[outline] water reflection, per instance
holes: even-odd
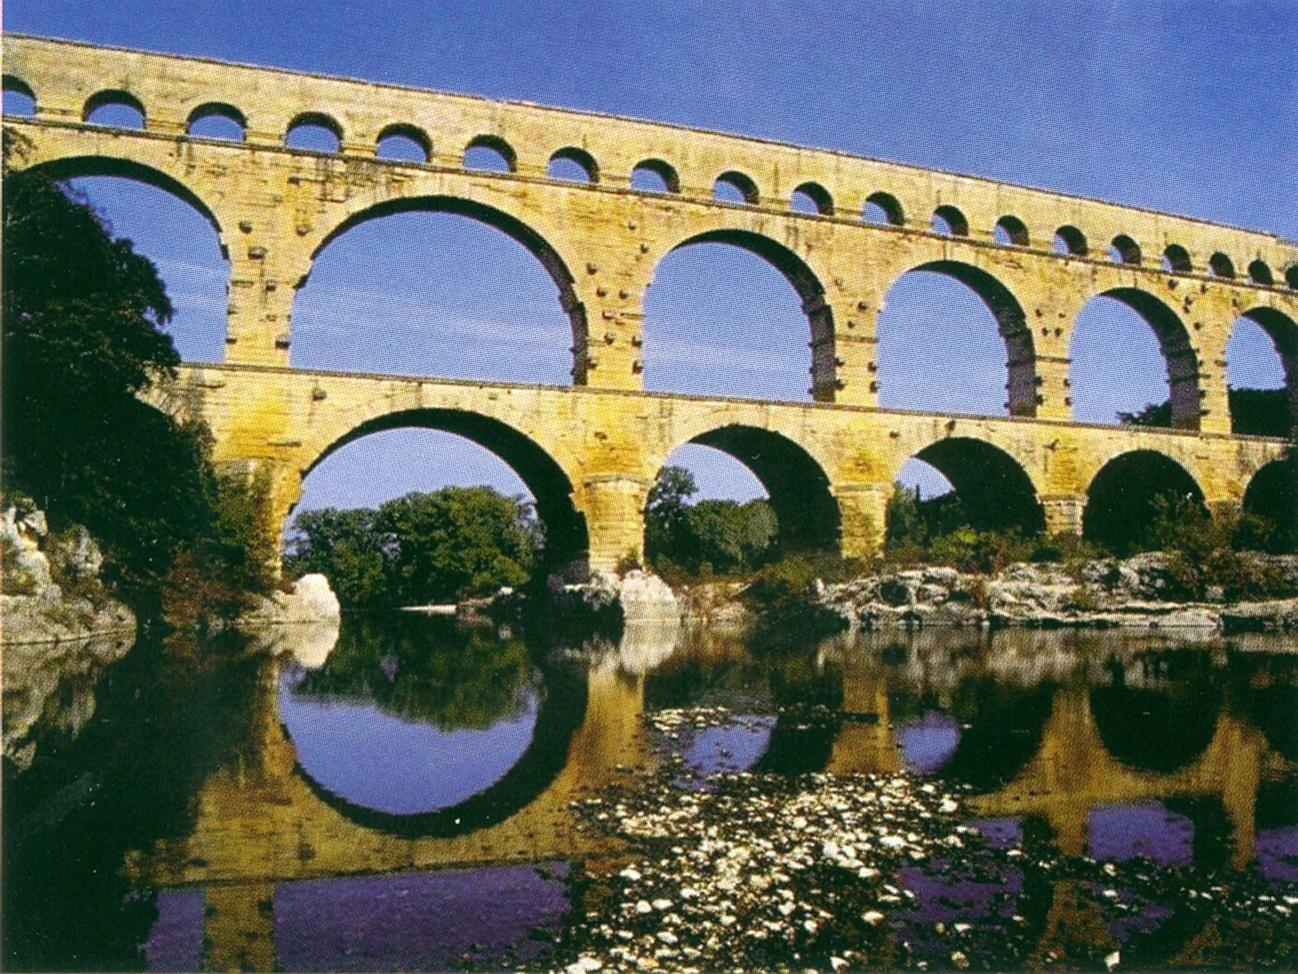
[[[306,649],[255,668],[219,748],[184,785],[185,814],[163,828],[137,830],[114,847],[132,897],[101,895],[104,916],[134,909],[131,930],[149,968],[417,969],[545,963],[549,943],[572,908],[614,910],[619,904],[572,900],[573,890],[598,891],[600,876],[620,869],[621,844],[576,817],[572,803],[628,784],[627,769],[647,769],[680,754],[696,785],[722,772],[910,773],[971,786],[971,823],[994,849],[1062,853],[1151,868],[1255,871],[1262,882],[1298,882],[1298,774],[1283,710],[1298,686],[1294,657],[1073,633],[956,633],[835,640],[763,654],[715,632],[636,629],[619,646],[599,639],[561,653],[539,653],[511,634],[459,628],[447,619],[348,620],[327,653],[318,634],[298,641]],[[917,958],[942,959],[934,925],[969,924],[966,948],[996,957],[995,938],[1091,937],[1095,949],[1162,938],[1143,955],[1170,957],[1195,931],[1174,899],[1118,883],[1109,891],[1063,876],[1039,890],[1024,870],[935,860],[916,863],[891,880],[909,895],[887,922]],[[123,803],[150,797],[123,772],[109,776]],[[90,723],[105,740],[130,707],[123,702]],[[176,751],[197,737],[192,719],[167,744]],[[40,885],[30,878],[5,891],[30,896]],[[130,749],[100,758],[130,767]],[[83,952],[78,966],[102,966]]]

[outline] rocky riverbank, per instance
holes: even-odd
[[[1098,559],[1069,565],[1016,563],[995,574],[963,573],[948,567],[891,568],[836,584],[817,583],[806,604],[847,629],[951,627],[1106,628],[1196,630],[1226,633],[1298,631],[1298,556],[1256,556],[1271,581],[1269,599],[1230,600],[1222,588],[1209,586],[1202,599],[1185,599],[1171,557],[1161,553],[1146,553],[1126,559]],[[757,622],[763,610],[747,601],[744,583],[718,580],[682,589],[676,593],[684,617],[717,625],[743,627]]]
[[[4,586],[0,601],[0,617],[5,645],[80,642],[90,638],[134,634],[137,618],[128,606],[110,597],[100,580],[103,558],[100,549],[85,528],[78,525],[57,534],[50,531],[43,511],[8,507],[0,520],[0,540],[4,553]]]

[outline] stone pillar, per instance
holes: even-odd
[[[589,563],[591,570],[613,572],[624,559],[643,560],[644,534],[644,510],[651,482],[638,476],[618,473],[605,473],[583,479],[579,498],[575,498],[578,508],[585,516],[589,540]]]
[[[892,483],[836,484],[833,491],[841,512],[841,554],[847,558],[863,558],[879,553],[884,545],[886,526],[886,508],[893,489]]]
[[[1084,527],[1084,515],[1087,499],[1085,495],[1042,495],[1040,499],[1044,514],[1047,534],[1067,534],[1081,537]]]
[[[1224,348],[1212,351],[1204,350],[1205,359],[1198,376],[1201,391],[1200,432],[1230,433],[1232,427],[1227,376],[1227,362]]]
[[[276,266],[267,247],[242,234],[231,235],[230,252],[231,270],[225,360],[230,363],[287,366],[289,357],[290,316],[298,282],[294,276],[285,274]]]
[[[1036,418],[1069,420],[1073,417],[1070,375],[1071,359],[1066,356],[1037,354],[1036,359],[1037,387]]]
[[[812,394],[814,400],[872,407],[878,405],[876,316],[879,308],[872,299],[839,300],[828,307],[832,315],[832,332],[829,326],[831,319],[827,316],[822,327],[813,319],[813,373]]]
[[[583,267],[573,269],[580,279],[573,284],[572,307],[564,308],[574,320],[573,384],[601,388],[639,391],[643,388],[643,343],[642,334],[644,285],[638,271],[628,264],[627,255],[611,250],[594,253]],[[624,247],[635,249],[635,243],[626,241]]]
[[[204,890],[204,939],[206,946],[203,966],[205,970],[224,971],[270,971],[275,969],[275,956],[273,935],[273,883],[208,883]]]

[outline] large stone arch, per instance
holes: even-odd
[[[837,551],[841,537],[842,517],[824,464],[806,448],[780,432],[740,420],[731,422],[701,424],[678,443],[671,444],[662,455],[660,466],[677,447],[689,444],[708,446],[730,455],[749,469],[763,486],[778,520],[779,542],[783,551]]]
[[[1167,380],[1171,405],[1172,426],[1178,429],[1199,430],[1203,404],[1203,394],[1199,372],[1199,357],[1188,330],[1178,314],[1160,298],[1150,292],[1137,287],[1125,285],[1106,289],[1093,295],[1088,301],[1098,297],[1110,298],[1126,306],[1146,322],[1156,336],[1167,370]],[[1074,326],[1070,340],[1076,343],[1078,331]],[[1118,355],[1121,351],[1114,349],[1113,354]]]
[[[652,265],[654,274],[663,260],[672,253],[695,245],[717,243],[735,247],[753,254],[763,260],[784,277],[797,294],[809,325],[811,356],[809,370],[812,380],[812,395],[818,401],[833,401],[838,367],[835,355],[835,322],[825,283],[826,277],[790,247],[756,229],[727,225],[694,231],[657,251]]]
[[[1259,306],[1246,311],[1240,316],[1250,320],[1262,328],[1270,338],[1281,361],[1288,395],[1290,429],[1298,425],[1298,321],[1281,311],[1267,306]]]
[[[24,168],[19,172],[40,172],[57,181],[93,177],[117,177],[148,185],[166,192],[187,204],[203,217],[215,233],[223,257],[228,261],[229,253],[224,229],[214,210],[203,197],[182,179],[158,168],[130,159],[101,154],[87,155],[78,154],[42,160]]]
[[[1156,497],[1182,498],[1203,506],[1205,494],[1194,476],[1178,461],[1158,450],[1139,448],[1119,453],[1109,459],[1094,475],[1087,487],[1087,501],[1083,517],[1083,534],[1123,554],[1141,540],[1141,533],[1147,529],[1154,514],[1154,505]]]
[[[938,470],[952,485],[971,524],[978,529],[993,530],[1017,528],[1028,533],[1039,533],[1046,525],[1040,497],[1041,490],[1026,466],[1002,446],[972,436],[947,436],[930,442],[902,459],[893,474],[894,482],[900,471],[900,464],[912,458],[923,461]]]
[[[1298,547],[1298,458],[1292,456],[1274,460],[1262,466],[1250,479],[1242,499],[1242,508],[1245,513],[1261,517],[1271,525],[1274,533],[1269,540],[1273,550],[1291,551]]]
[[[558,461],[531,437],[499,419],[462,409],[414,407],[387,412],[351,423],[343,434],[303,450],[305,459],[292,503],[283,508],[283,519],[291,515],[301,484],[314,468],[340,448],[369,434],[408,427],[438,430],[458,435],[478,444],[496,455],[515,471],[535,497],[537,513],[546,528],[545,564],[549,567],[559,567],[585,559],[589,550],[589,537],[585,518],[574,502],[574,483]]]
[[[526,249],[547,272],[557,288],[560,306],[568,316],[572,327],[574,360],[572,372],[575,385],[585,384],[588,325],[585,305],[578,294],[571,261],[545,236],[528,222],[496,205],[482,202],[464,194],[429,193],[377,201],[362,201],[350,207],[346,215],[332,224],[315,243],[306,259],[302,276],[294,285],[299,292],[305,286],[316,259],[335,240],[361,224],[399,214],[415,212],[442,213],[469,218],[504,233]]]
[[[995,275],[972,264],[944,257],[928,260],[908,268],[888,285],[885,295],[904,277],[912,273],[925,272],[940,274],[964,285],[980,299],[996,320],[999,333],[1005,345],[1007,377],[1006,383],[1007,405],[1011,416],[1036,416],[1038,401],[1038,373],[1034,341],[1022,304],[1012,291]]]

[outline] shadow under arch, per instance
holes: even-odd
[[[1020,463],[1003,449],[981,440],[965,437],[949,437],[934,442],[912,455],[938,470],[952,485],[971,526],[980,530],[997,530],[1018,528],[1029,534],[1040,533],[1045,527],[1044,512],[1031,479]]]
[[[1095,296],[1113,299],[1124,305],[1141,317],[1155,334],[1167,368],[1167,380],[1170,393],[1172,426],[1179,429],[1198,430],[1200,426],[1202,399],[1199,377],[1198,357],[1191,344],[1188,330],[1176,312],[1159,298],[1146,291],[1131,287],[1120,287],[1104,291]],[[1076,329],[1072,340],[1076,342]]]
[[[996,320],[999,333],[1005,345],[1007,358],[1007,404],[1010,415],[1031,417],[1036,415],[1038,402],[1037,375],[1034,341],[1021,303],[1003,283],[985,270],[954,260],[937,260],[910,268],[888,287],[889,293],[902,277],[917,272],[929,272],[943,275],[966,286],[982,301]]]
[[[1243,513],[1257,515],[1266,520],[1274,527],[1276,535],[1271,539],[1273,550],[1291,551],[1298,547],[1298,456],[1291,455],[1268,463],[1255,473],[1247,485],[1242,504]]]
[[[584,674],[570,666],[543,664],[545,694],[537,712],[532,740],[517,762],[495,783],[455,805],[427,813],[399,814],[368,808],[335,794],[314,779],[295,758],[294,771],[322,803],[360,827],[405,837],[448,838],[463,835],[504,822],[542,795],[568,764],[570,743],[586,714],[588,694]],[[281,725],[285,737],[292,743],[288,730]]]
[[[1083,517],[1083,536],[1104,544],[1118,554],[1125,554],[1142,542],[1152,525],[1160,498],[1181,499],[1203,506],[1203,493],[1196,481],[1178,462],[1157,451],[1143,449],[1123,453],[1109,460],[1096,474],[1087,489],[1088,498]]]
[[[832,309],[825,300],[825,289],[819,278],[809,265],[789,247],[761,233],[733,228],[721,228],[696,234],[678,242],[664,252],[659,262],[670,254],[695,245],[717,243],[736,247],[751,253],[765,261],[786,279],[798,295],[810,327],[812,355],[811,369],[813,398],[817,401],[832,401],[837,388]]]
[[[362,422],[324,448],[302,472],[303,480],[325,459],[344,446],[370,434],[406,427],[424,428],[452,433],[476,443],[496,455],[515,471],[535,497],[537,513],[546,528],[543,567],[562,567],[585,558],[589,547],[586,522],[573,503],[573,486],[567,475],[555,460],[529,437],[503,422],[480,414],[459,410],[429,408],[397,411]]]
[[[222,257],[228,261],[229,253],[223,230],[214,212],[198,194],[183,182],[166,172],[132,160],[100,155],[72,156],[40,162],[16,171],[14,178],[25,172],[40,173],[55,181],[94,177],[114,177],[126,179],[162,190],[187,204],[203,217],[215,232]]]
[[[759,427],[735,424],[718,427],[692,437],[688,442],[713,448],[730,455],[747,467],[762,485],[777,519],[778,540],[782,551],[836,551],[841,533],[841,513],[831,490],[829,479],[820,465],[803,447],[781,434]]]
[[[575,357],[572,372],[574,383],[580,385],[586,382],[586,363],[587,326],[586,311],[575,291],[573,274],[557,250],[533,228],[507,212],[473,200],[460,197],[432,195],[397,199],[374,204],[349,215],[327,233],[311,253],[307,271],[295,286],[298,292],[305,286],[317,258],[332,243],[348,231],[364,223],[400,214],[417,212],[442,213],[469,218],[502,232],[524,247],[547,271],[557,288],[561,307],[569,317],[572,329]]]
[[[1164,689],[1133,687],[1121,684],[1093,687],[1089,692],[1090,711],[1100,738],[1109,754],[1117,761],[1134,770],[1153,773],[1169,773],[1188,766],[1202,754],[1212,739],[1218,722],[1222,699],[1220,688],[1211,683],[1197,682],[1190,685]]]

